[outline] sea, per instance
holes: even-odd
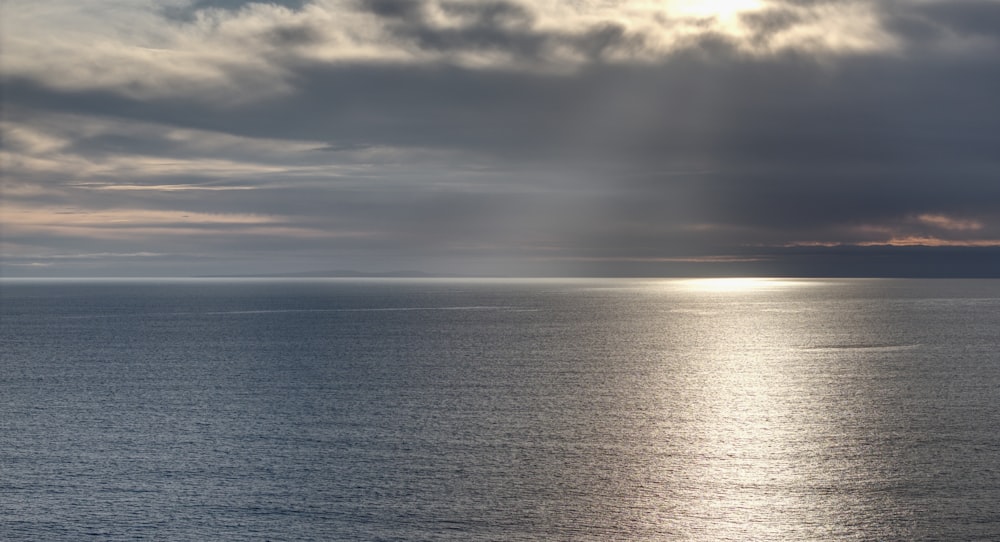
[[[7,280],[0,288],[0,540],[247,540],[418,541],[637,540],[1000,540],[1000,280],[832,279],[171,279]]]

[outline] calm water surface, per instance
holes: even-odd
[[[639,280],[328,280],[3,281],[0,291],[0,540],[448,540],[1000,540],[1000,281],[892,280],[653,281]]]

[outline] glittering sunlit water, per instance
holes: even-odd
[[[1000,540],[1000,281],[726,280],[433,281],[328,281],[4,282],[0,291],[0,539],[454,540]]]

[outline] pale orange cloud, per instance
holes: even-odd
[[[374,238],[380,236],[380,232],[355,230],[340,230],[291,224],[286,217],[261,215],[245,213],[205,213],[177,210],[117,209],[91,211],[69,207],[31,209],[24,207],[6,206],[2,217],[4,229],[9,233],[38,233],[95,239],[127,240],[147,238],[158,235],[197,235],[268,236],[306,239],[337,238]]]
[[[838,241],[800,240],[781,245],[785,247],[885,246],[917,246],[940,247],[948,246],[963,247],[987,247],[1000,246],[1000,239],[989,238],[984,234],[973,234],[986,228],[986,224],[980,220],[937,213],[924,213],[909,216],[887,223],[853,225],[843,230],[842,235],[848,240]],[[939,233],[931,233],[935,229]]]
[[[33,208],[18,206],[7,206],[4,210],[3,220],[6,225],[15,226],[90,227],[105,227],[132,224],[138,225],[197,224],[267,224],[279,222],[277,217],[245,213],[203,213],[179,210],[119,209],[91,210],[73,207],[59,207]]]
[[[951,217],[941,214],[922,214],[915,217],[920,223],[948,230],[957,231],[970,231],[979,230],[984,227],[982,223],[976,220],[960,219]]]
[[[945,239],[929,236],[904,236],[902,237],[894,237],[885,241],[874,241],[857,243],[858,246],[916,246],[945,247],[949,246],[956,247],[996,247],[1000,246],[1000,239]]]

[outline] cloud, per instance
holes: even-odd
[[[789,50],[838,53],[892,50],[892,35],[880,28],[872,3],[796,4],[773,8],[753,3],[739,12],[714,14],[691,11],[692,2],[655,3],[623,0],[616,3],[593,3],[432,0],[388,1],[337,0],[254,2],[220,0],[167,3],[154,10],[150,3],[107,0],[84,5],[51,0],[13,1],[6,12],[6,70],[10,76],[43,82],[48,87],[69,90],[107,89],[135,99],[181,97],[223,106],[257,102],[295,91],[294,66],[303,63],[449,65],[461,68],[566,72],[595,63],[657,63],[680,50],[698,47],[706,38],[721,39],[750,54],[769,54]],[[955,25],[964,23],[963,12],[954,12]]]
[[[953,231],[970,231],[980,230],[984,227],[983,223],[976,220],[960,219],[939,214],[922,214],[916,217],[916,220],[922,223],[946,230]]]
[[[992,0],[954,0],[947,2],[930,2],[916,6],[913,17],[922,18],[939,26],[942,30],[964,36],[985,37],[993,39],[1000,39],[1000,4]]]
[[[996,2],[742,1],[739,11],[707,11],[693,3],[331,0],[260,3],[228,1],[147,3],[100,1],[101,9],[63,2],[13,3],[4,24],[3,215],[5,240],[15,255],[63,254],[74,243],[90,254],[164,253],[222,266],[223,256],[265,260],[277,253],[296,266],[390,267],[489,268],[497,263],[571,273],[584,269],[649,269],[656,264],[727,265],[803,261],[802,251],[876,245],[957,245],[986,248],[1000,235],[999,141]]]

